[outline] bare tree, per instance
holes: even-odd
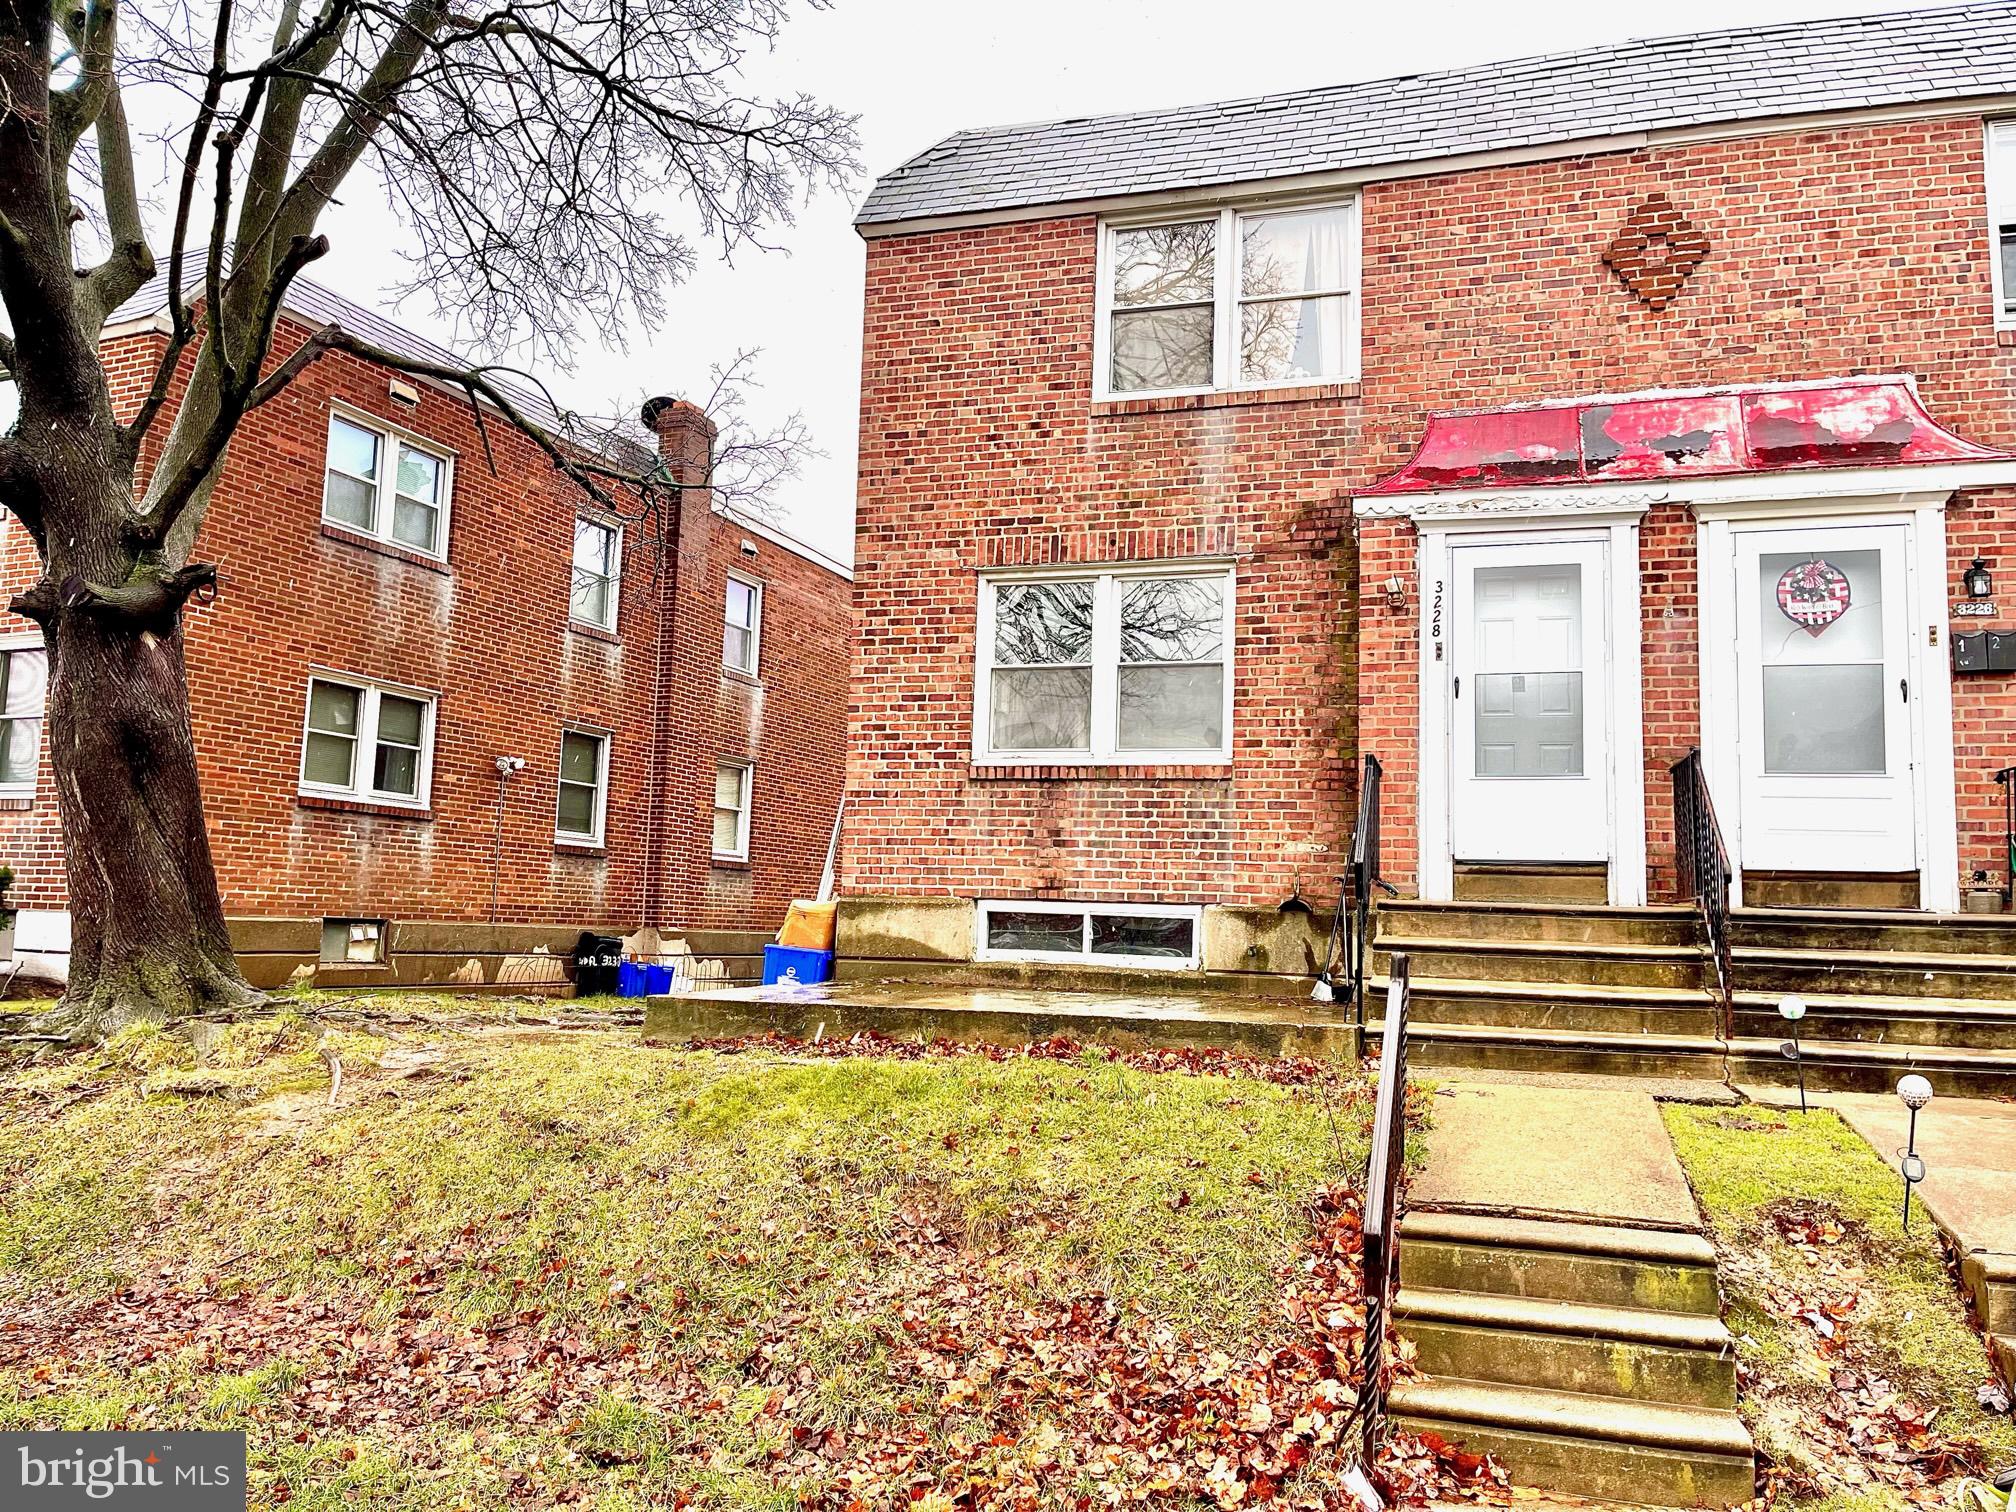
[[[460,387],[486,413],[532,436],[567,477],[610,506],[645,515],[677,485],[644,454],[540,422],[499,368],[419,364],[332,325],[280,356],[275,333],[292,280],[330,249],[318,223],[347,185],[382,188],[413,240],[411,285],[460,313],[480,344],[561,357],[574,330],[651,326],[696,252],[656,206],[681,203],[703,238],[734,249],[788,218],[802,190],[854,172],[853,119],[807,98],[756,99],[739,87],[746,53],[775,39],[788,0],[263,0],[101,0],[0,0],[0,288],[13,334],[0,337],[0,364],[19,389],[19,420],[0,442],[0,498],[35,539],[44,572],[11,606],[43,625],[51,666],[47,731],[65,843],[73,921],[72,981],[50,1023],[80,1038],[140,1017],[170,1016],[253,1000],[230,950],[201,805],[184,669],[183,606],[216,583],[216,565],[191,558],[216,477],[239,424],[327,352],[349,352]],[[170,332],[145,394],[116,403],[98,352],[105,320],[157,273],[128,106],[172,101],[164,300]]]

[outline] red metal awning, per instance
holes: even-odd
[[[1591,397],[1491,410],[1431,414],[1425,435],[1409,463],[1365,491],[1366,496],[1444,490],[1693,478],[1779,471],[2016,459],[2016,455],[1970,442],[1944,429],[1926,413],[1908,376],[1883,376],[1752,387]]]

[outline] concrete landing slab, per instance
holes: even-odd
[[[644,1037],[649,1044],[778,1032],[798,1039],[846,1037],[865,1030],[903,1039],[938,1039],[1016,1046],[1061,1035],[1105,1044],[1239,1049],[1259,1054],[1357,1058],[1360,1046],[1357,1028],[1343,1009],[1314,1002],[1222,994],[1075,991],[870,980],[802,986],[753,987],[646,999]]]
[[[1434,1100],[1425,1167],[1410,1187],[1408,1207],[1560,1219],[1691,1232],[1701,1229],[1699,1213],[1654,1098],[1647,1092],[1578,1087],[1562,1088],[1504,1083],[1444,1082]]]

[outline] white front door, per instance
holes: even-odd
[[[1738,694],[1737,762],[1741,785],[1741,858],[1748,869],[1839,872],[1906,872],[1918,868],[1912,742],[1912,706],[1905,524],[1819,526],[1737,532],[1735,550]]]
[[[1456,861],[1608,861],[1609,793],[1606,550],[1602,540],[1452,547],[1451,852]]]

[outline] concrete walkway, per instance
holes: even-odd
[[[1653,1097],[1647,1091],[1584,1088],[1565,1094],[1558,1088],[1509,1083],[1441,1082],[1435,1098],[1425,1167],[1410,1188],[1409,1207],[1695,1232],[1701,1228],[1697,1207]]]

